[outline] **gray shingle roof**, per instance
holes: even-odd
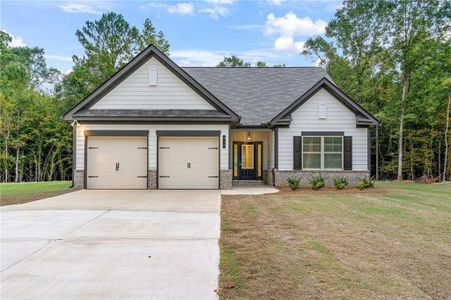
[[[275,116],[286,108],[320,80],[325,77],[330,79],[323,68],[319,67],[295,67],[273,68],[226,68],[204,67],[184,67],[185,71],[221,101],[236,113],[241,116],[241,125],[260,125],[271,121]]]

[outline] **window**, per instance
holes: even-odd
[[[339,136],[340,137],[329,137],[325,136],[323,137],[303,136],[303,157],[302,161],[303,165],[303,169],[343,169],[343,137]]]
[[[304,137],[303,140],[303,168],[306,169],[320,169],[321,167],[321,137]]]
[[[241,160],[242,158],[242,164],[241,168],[244,169],[254,169],[254,145],[252,144],[245,144],[243,145],[242,146],[242,151],[241,156],[242,154]]]

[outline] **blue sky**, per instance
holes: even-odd
[[[272,64],[284,64],[291,66],[314,65],[313,58],[298,55],[306,38],[323,34],[327,23],[333,16],[336,9],[340,7],[342,1],[330,0],[307,0],[299,1],[277,0],[245,1],[229,0],[189,1],[47,1],[1,1],[0,27],[14,36],[14,45],[22,45],[43,47],[46,52],[48,64],[68,73],[73,64],[70,56],[84,54],[74,32],[83,26],[86,21],[98,19],[103,12],[113,11],[122,14],[129,23],[141,29],[145,18],[150,18],[158,30],[162,30],[171,45],[171,58],[183,66],[213,66],[226,55],[237,55],[250,62],[262,60]]]

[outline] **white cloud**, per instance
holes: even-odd
[[[62,62],[73,62],[73,60],[71,56],[53,55],[47,55],[47,54],[43,56],[48,60],[52,60]]]
[[[280,37],[275,40],[274,45],[275,50],[281,51],[285,51],[293,53],[299,53],[303,50],[305,43],[304,41],[295,42],[293,38],[294,37]]]
[[[226,7],[222,6],[211,6],[213,7],[209,7],[203,8],[198,10],[199,13],[207,14],[210,17],[216,20],[220,18],[218,17],[223,17],[227,15],[229,11],[230,10]]]
[[[22,37],[18,36],[14,36],[14,35],[7,31],[2,29],[1,31],[2,31],[8,34],[12,39],[12,40],[8,45],[13,48],[24,47],[26,47],[27,46]]]
[[[226,27],[232,29],[236,30],[240,30],[251,31],[256,30],[260,31],[260,30],[264,29],[264,26],[259,24],[242,24],[240,25],[229,25]]]
[[[206,2],[212,3],[212,4],[229,5],[233,4],[236,1],[234,0],[207,0]]]
[[[10,35],[12,36],[12,40],[9,44],[9,46],[14,48],[21,47],[25,47],[27,46],[22,37],[18,36],[14,36]]]
[[[167,8],[168,13],[173,14],[177,14],[184,15],[193,14],[194,12],[194,6],[190,3],[176,3],[178,4],[166,6],[168,7]]]
[[[281,5],[284,0],[269,0],[270,4],[277,5]]]
[[[265,27],[265,32],[268,34],[278,34],[284,36],[310,35],[314,35],[323,34],[327,25],[326,21],[319,19],[315,21],[308,17],[298,18],[296,14],[289,12],[285,16],[281,17],[277,17],[272,13],[267,16]]]
[[[77,13],[96,14],[101,14],[101,11],[93,6],[81,3],[65,3],[67,4],[62,4],[58,5],[64,12],[71,13]]]
[[[284,57],[274,52],[273,49],[261,49],[242,51],[236,51],[232,53],[227,51],[219,50],[188,49],[186,50],[179,50],[171,51],[171,58],[175,60],[179,65],[184,66],[216,66],[226,56],[236,55],[245,61],[250,62],[254,64],[258,61],[267,61],[273,59],[281,59]]]
[[[171,51],[171,58],[175,59],[180,65],[185,66],[214,66],[218,64],[223,58],[229,54],[225,51],[215,51],[196,49],[190,49],[188,50],[179,50]]]

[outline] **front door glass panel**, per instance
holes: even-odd
[[[241,157],[242,161],[242,169],[247,169],[245,170],[254,169],[254,145],[252,144],[245,144],[243,145],[242,146],[242,153]]]

